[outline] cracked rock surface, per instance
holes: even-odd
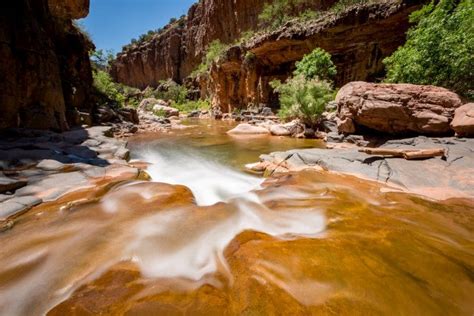
[[[385,141],[379,148],[409,149],[445,148],[447,153],[445,158],[439,157],[421,160],[406,160],[402,158],[396,158],[371,155],[359,152],[358,147],[333,149],[315,149],[293,150],[286,152],[278,152],[260,156],[267,174],[310,169],[353,175],[358,177],[383,183],[391,187],[440,200],[457,197],[474,198],[474,139],[414,137],[405,139]]]

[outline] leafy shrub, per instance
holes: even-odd
[[[336,67],[335,66],[331,59],[331,55],[327,52],[321,48],[317,48],[312,52],[305,56],[301,61],[296,63],[296,69],[294,73],[296,75],[301,75],[308,79],[312,79],[317,78],[328,81],[332,81],[337,73]]]
[[[165,81],[161,81],[160,87],[156,90],[152,92],[152,96],[155,98],[173,102],[179,104],[187,102],[188,90],[185,86],[178,84],[172,80],[167,80]]]
[[[129,106],[137,108],[140,102],[140,90],[135,88],[130,87],[114,82],[108,73],[105,71],[97,69],[93,69],[93,84],[98,96],[102,103],[107,104],[114,107],[122,107]]]
[[[262,26],[267,27],[274,29],[281,26],[290,19],[292,13],[297,12],[298,5],[302,4],[306,0],[275,0],[272,4],[266,3],[262,12],[259,16],[259,20]]]
[[[104,95],[109,99],[116,102],[118,106],[123,106],[126,98],[119,90],[119,85],[112,81],[112,79],[108,73],[104,71],[100,70],[93,71],[93,79],[94,79],[93,83],[98,92]]]
[[[163,109],[156,109],[158,110],[153,110],[153,113],[155,116],[163,118],[167,116],[167,112]]]
[[[418,24],[409,30],[407,42],[392,55],[384,60],[387,70],[386,81],[398,83],[428,84],[446,87],[472,99],[474,98],[474,12],[472,0],[441,0],[436,4],[432,2],[411,15],[411,21]]]
[[[314,20],[320,17],[320,13],[310,9],[308,9],[304,11],[298,16],[298,19],[301,21],[309,21]]]
[[[367,4],[385,1],[383,0],[340,0],[334,4],[330,9],[331,12],[339,13],[347,9],[352,6],[359,4]]]
[[[217,61],[219,58],[223,56],[228,46],[220,42],[220,40],[215,40],[208,46],[205,57],[204,57],[202,62],[198,67],[191,75],[191,77],[197,77],[197,76],[206,72],[209,70],[213,62]]]
[[[177,103],[173,102],[172,106],[177,109],[181,112],[184,113],[188,113],[197,110],[208,110],[211,108],[209,100],[188,101],[190,100],[187,101],[183,103]]]
[[[308,126],[314,126],[318,125],[322,114],[325,110],[327,103],[334,100],[335,94],[331,84],[329,82],[316,79],[306,79],[302,74],[290,79],[283,83],[277,80],[269,83],[279,95],[281,108],[278,114],[284,120],[299,118]]]
[[[245,43],[255,36],[256,32],[252,30],[248,30],[248,31],[243,32],[239,38],[234,41],[233,45],[241,45]]]

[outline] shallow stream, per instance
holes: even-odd
[[[243,171],[243,165],[257,161],[260,154],[297,148],[324,146],[317,141],[263,136],[237,138],[226,135],[231,123],[211,123],[200,121],[199,125],[164,135],[144,135],[131,140],[133,157],[149,163],[150,182],[127,182],[98,190],[81,203],[73,203],[71,198],[37,208],[25,215],[12,231],[0,234],[0,315],[175,315],[238,315],[242,314],[261,315],[472,315],[474,311],[474,200],[455,200],[437,202],[402,193],[384,193],[379,185],[347,176],[306,172],[276,176],[267,180]]]

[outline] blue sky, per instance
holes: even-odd
[[[89,16],[80,22],[86,29],[91,36],[97,48],[106,50],[111,48],[116,53],[133,38],[137,38],[142,34],[151,29],[156,29],[165,25],[173,17],[177,18],[182,15],[187,13],[190,6],[198,0],[91,0],[90,11]]]

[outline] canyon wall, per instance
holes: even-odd
[[[184,23],[175,23],[166,27],[164,32],[155,36],[151,40],[119,54],[112,68],[111,74],[115,80],[124,84],[142,89],[148,86],[157,86],[160,80],[172,79],[179,82],[190,75],[193,70],[200,64],[208,46],[213,40],[219,40],[224,43],[231,43],[240,37],[245,31],[258,29],[258,16],[262,12],[265,1],[270,3],[274,0],[267,1],[257,0],[201,0],[190,8]],[[315,0],[308,6],[315,10],[326,9],[338,0]]]
[[[278,108],[278,99],[268,83],[275,79],[284,80],[293,74],[295,63],[316,48],[321,47],[330,53],[337,68],[336,87],[352,81],[375,81],[383,77],[384,69],[382,61],[404,43],[409,24],[409,16],[414,10],[419,9],[424,1],[408,0],[393,0],[359,5],[340,13],[332,13],[318,20],[302,23],[288,23],[279,30],[259,36],[242,46],[236,46],[229,49],[226,56],[213,65],[209,76],[199,78],[202,96],[211,97],[213,106],[219,106],[224,113],[237,108],[245,108],[250,104],[264,104],[273,108]]]
[[[231,47],[227,52],[227,56],[213,65],[209,76],[201,76],[198,81],[202,97],[210,97],[214,106],[218,106],[226,112],[236,108],[244,108],[251,104],[267,104],[273,107],[278,107],[277,96],[272,93],[268,83],[274,79],[285,79],[294,71],[295,62],[318,46],[330,52],[338,70],[336,85],[340,86],[354,80],[375,80],[383,76],[383,59],[393,53],[405,40],[405,34],[409,27],[409,14],[428,1],[420,0],[384,0],[361,3],[341,12],[325,14],[320,18],[309,22],[289,22],[279,29],[253,37],[249,42]],[[236,0],[230,1],[202,0],[197,4],[193,5],[184,21],[167,27],[166,31],[149,41],[134,47],[120,54],[112,68],[112,75],[116,81],[139,88],[158,85],[160,80],[171,78],[178,82],[183,81],[200,63],[209,43],[217,39],[224,43],[234,43],[247,30],[258,30],[258,16],[261,12],[265,1],[259,0]],[[329,9],[337,0],[313,1],[312,8],[318,10]]]
[[[0,128],[21,127],[44,129],[66,130],[76,122],[77,110],[90,111],[89,97],[92,85],[92,73],[88,53],[93,46],[73,24],[71,20],[86,17],[89,10],[89,0],[8,0],[0,2],[0,72],[2,76],[0,83]]]

